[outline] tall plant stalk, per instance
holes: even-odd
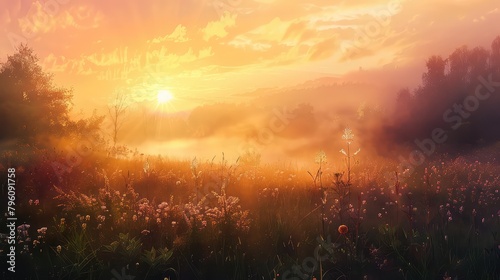
[[[346,157],[347,171],[347,182],[340,182],[338,175],[337,178],[337,184],[342,183],[343,187],[342,194],[342,198],[341,202],[345,203],[348,207],[350,207],[351,185],[351,158],[357,155],[360,151],[359,147],[358,150],[351,155],[351,144],[354,139],[354,134],[350,128],[345,128],[343,133],[342,138],[347,144],[347,153],[343,148],[339,151]],[[343,205],[341,205],[341,210],[343,213]],[[343,221],[342,216],[340,213],[341,222]],[[347,195],[347,203],[344,202]]]

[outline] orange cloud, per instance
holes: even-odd
[[[53,5],[49,2],[41,3],[40,1],[36,1],[31,4],[30,9],[26,15],[18,19],[19,26],[23,34],[36,34],[40,35],[46,33],[55,32],[60,29],[66,29],[71,28],[82,29],[97,28],[104,17],[94,9],[87,5],[72,6],[70,7],[57,4],[57,2]]]
[[[460,45],[488,45],[499,32],[493,28],[500,19],[497,5],[489,0],[424,0],[420,1],[394,0],[327,1],[271,0],[236,1],[228,0],[176,0],[168,1],[152,0],[145,3],[129,0],[120,1],[120,5],[96,0],[75,0],[60,5],[57,11],[47,16],[46,1],[29,2],[14,0],[7,2],[0,12],[0,21],[9,39],[12,34],[18,34],[33,47],[42,59],[44,68],[56,74],[64,83],[82,92],[99,92],[92,84],[92,79],[98,79],[101,89],[126,88],[132,91],[148,91],[168,84],[197,101],[279,83],[294,83],[302,79],[344,74],[361,68],[375,71],[387,65],[416,69],[430,54],[447,54]],[[0,41],[0,52],[13,53],[9,41]],[[80,83],[80,79],[87,79],[85,85]],[[216,7],[214,3],[224,4]]]
[[[309,59],[313,61],[316,60],[322,60],[330,57],[336,53],[339,45],[337,39],[334,38],[330,38],[312,46],[309,51]]]
[[[206,27],[201,30],[203,34],[203,38],[206,42],[207,41],[214,37],[221,38],[225,38],[223,37],[227,36],[228,32],[226,28],[235,26],[237,14],[230,14],[229,12],[225,12],[221,17],[220,20],[216,21],[209,22],[206,26]]]
[[[173,32],[162,37],[158,37],[153,39],[152,42],[155,43],[159,43],[167,41],[175,42],[176,43],[180,43],[190,41],[187,37],[187,28],[180,24],[178,25],[177,25]]]

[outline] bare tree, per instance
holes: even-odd
[[[127,99],[125,95],[121,93],[117,93],[111,105],[108,105],[108,113],[110,117],[111,121],[112,134],[113,140],[113,147],[115,147],[118,139],[118,134],[122,127],[124,122],[125,116],[126,111],[128,107],[127,103]]]

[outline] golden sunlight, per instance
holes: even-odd
[[[157,96],[157,100],[158,104],[163,104],[167,103],[173,99],[173,96],[171,92],[167,90],[159,90]]]
[[[0,200],[8,230],[0,240],[7,239],[6,256],[0,258],[2,279],[84,279],[92,273],[96,278],[149,279],[298,279],[500,279],[500,0],[148,0],[121,0],[117,6],[102,0],[0,0],[0,181],[3,187]]]

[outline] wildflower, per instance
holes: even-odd
[[[38,234],[45,235],[47,230],[47,227],[43,227],[39,229],[37,229]]]
[[[168,203],[167,202],[163,202],[159,204],[158,207],[160,209],[166,208],[168,205]]]
[[[86,215],[85,218],[86,221],[90,221],[90,215]]]
[[[354,138],[354,134],[353,134],[351,129],[349,128],[345,128],[344,130],[344,134],[342,135],[342,139],[347,141],[350,144]]]
[[[343,235],[347,234],[348,231],[348,227],[345,225],[340,225],[338,229],[338,232]]]
[[[28,224],[23,224],[17,227],[18,234],[19,233],[24,236],[28,236],[28,230],[30,227],[30,225]]]
[[[316,156],[315,161],[315,163],[319,163],[319,164],[327,162],[326,161],[326,153],[323,151],[319,151]]]
[[[58,245],[56,248],[57,253],[60,253],[62,249],[61,245]]]
[[[197,169],[198,167],[198,162],[196,157],[192,160],[191,164],[191,168],[193,171]]]
[[[81,225],[83,230],[85,230],[87,226],[87,224],[86,223],[82,223],[82,225]]]

